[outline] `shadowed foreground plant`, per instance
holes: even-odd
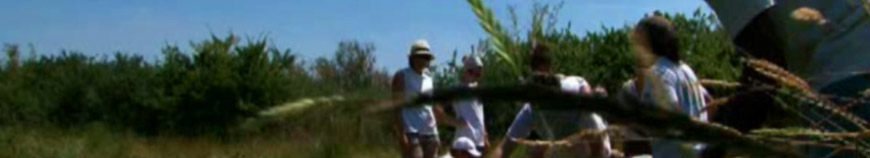
[[[412,101],[390,108],[397,108],[401,106],[416,106],[424,104],[474,97],[484,100],[519,101],[528,101],[542,103],[537,105],[551,105],[549,106],[538,106],[534,108],[547,108],[595,112],[602,115],[608,122],[627,125],[633,128],[645,129],[653,136],[665,138],[719,144],[764,157],[794,157],[798,156],[793,147],[787,144],[767,144],[754,138],[745,136],[741,133],[730,128],[713,123],[708,123],[695,120],[678,112],[670,111],[634,100],[591,96],[583,96],[566,93],[553,89],[538,86],[525,85],[521,86],[507,86],[481,87],[473,89],[464,88],[444,89],[436,90],[429,96],[421,96]]]

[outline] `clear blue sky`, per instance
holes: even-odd
[[[385,67],[392,71],[405,66],[404,56],[413,40],[424,38],[429,40],[440,64],[445,62],[455,48],[465,53],[473,43],[487,36],[477,24],[476,19],[465,0],[246,0],[162,0],[140,1],[106,0],[73,1],[57,0],[6,0],[0,4],[0,43],[34,44],[39,54],[57,54],[63,49],[80,51],[90,54],[107,54],[117,51],[140,54],[151,60],[162,58],[159,50],[167,44],[173,44],[188,48],[190,42],[204,40],[212,33],[223,36],[230,32],[241,35],[255,37],[267,35],[278,48],[289,48],[309,60],[319,57],[332,54],[340,40],[355,40],[374,43],[379,67]],[[560,13],[560,27],[565,27],[570,20],[574,32],[580,33],[599,30],[604,26],[622,26],[633,23],[645,14],[655,10],[689,13],[699,8],[709,10],[702,0],[564,0],[565,4]],[[508,18],[507,5],[514,5],[518,10],[522,26],[527,26],[531,8],[535,1],[529,0],[485,0],[507,26]],[[540,3],[553,4],[560,2],[555,0],[541,0]]]

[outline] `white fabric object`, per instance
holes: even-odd
[[[475,99],[466,99],[453,102],[453,108],[456,115],[459,119],[468,123],[470,125],[467,127],[458,127],[454,138],[468,138],[474,141],[475,145],[480,146],[484,146],[486,139],[484,135],[486,131],[484,123],[484,114],[483,107],[482,103]],[[476,87],[477,83],[471,83],[463,86]]]
[[[707,105],[705,98],[708,94],[705,88],[701,84],[694,71],[688,65],[684,63],[680,63],[679,68],[684,76],[683,90],[677,90],[682,92],[680,97],[687,97],[685,98],[680,98],[682,104],[693,104],[690,109],[692,110],[690,116],[695,117],[699,120],[704,121],[708,121],[708,117],[706,112],[702,109],[705,109]]]
[[[710,7],[714,10],[718,18],[732,39],[751,21],[755,18],[756,15],[775,4],[772,0],[705,0]]]
[[[420,39],[416,41],[412,44],[412,48],[413,48],[428,49],[426,50],[430,49],[430,46],[427,40],[423,39]]]
[[[436,123],[431,105],[425,105],[417,107],[406,107],[402,108],[402,116],[406,133],[415,133],[425,135],[437,135]],[[428,75],[428,71],[425,71],[421,74],[416,72],[410,68],[405,68],[400,73],[404,79],[404,97],[405,101],[409,101],[414,98],[420,95],[424,95],[431,92],[433,88],[433,79]]]
[[[588,89],[589,85],[587,81],[583,78],[578,76],[566,76],[561,79],[561,90],[565,92],[573,93],[577,94],[584,93],[588,93],[588,91],[582,91],[580,90]]]
[[[479,157],[482,155],[480,151],[477,150],[476,146],[472,140],[468,138],[464,137],[459,137],[453,142],[452,147],[452,148],[456,150],[460,150],[468,152],[470,154],[475,157]]]

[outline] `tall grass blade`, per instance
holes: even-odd
[[[468,0],[467,2],[470,4],[472,9],[479,21],[480,26],[487,32],[492,39],[493,49],[496,54],[500,57],[500,60],[506,62],[509,66],[511,71],[515,76],[520,77],[522,76],[520,68],[515,59],[511,55],[510,51],[516,51],[515,47],[516,45],[511,39],[507,32],[503,28],[500,23],[496,18],[492,10],[488,8],[483,4],[482,0]]]

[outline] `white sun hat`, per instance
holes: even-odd
[[[423,39],[419,39],[412,44],[409,56],[423,56],[429,58],[429,60],[433,60],[434,59],[434,55],[430,52],[430,46],[427,40]]]
[[[466,137],[458,137],[453,143],[452,148],[456,150],[460,150],[468,152],[470,154],[475,157],[480,157],[482,154],[477,149],[474,142],[470,139]]]

